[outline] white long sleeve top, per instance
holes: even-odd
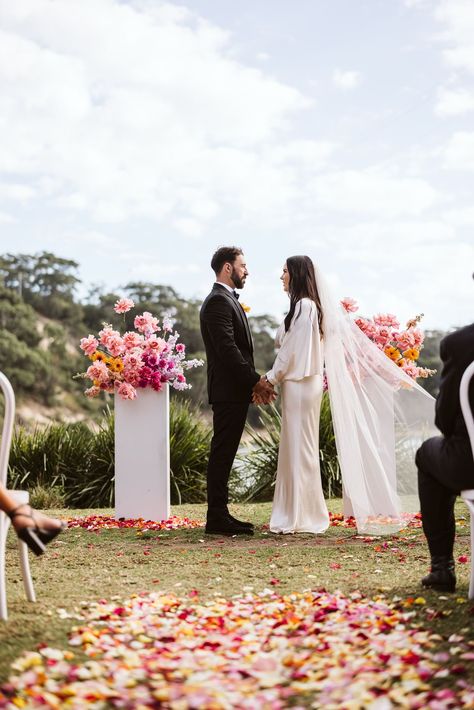
[[[284,321],[280,326],[276,334],[275,345],[279,350],[272,368],[266,375],[267,379],[273,384],[279,384],[285,380],[297,381],[310,376],[323,375],[323,347],[320,335],[316,303],[308,298],[304,298],[297,302],[289,330],[285,332]]]

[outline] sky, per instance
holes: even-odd
[[[209,260],[217,247],[232,244],[243,247],[250,274],[242,297],[253,315],[268,313],[280,319],[289,304],[278,279],[287,256],[308,253],[326,274],[337,297],[355,297],[364,315],[389,311],[404,321],[423,311],[423,327],[445,329],[472,322],[474,297],[474,6],[473,0],[190,0],[181,4],[147,0],[0,0],[0,253],[34,253],[44,250],[78,261],[82,297],[96,283],[118,292],[127,282],[139,280],[171,285],[185,298],[204,298],[214,279]]]

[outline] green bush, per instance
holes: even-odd
[[[41,490],[56,490],[62,492],[64,505],[77,508],[96,507],[111,507],[114,503],[114,418],[111,412],[107,410],[95,432],[84,423],[64,424],[51,424],[45,428],[36,428],[31,434],[21,427],[17,429],[13,438],[10,457],[9,484],[12,488],[25,488],[31,492],[37,491],[39,499]],[[172,502],[199,502],[205,500],[206,471],[211,429],[201,417],[199,410],[187,402],[176,401],[172,398],[170,408],[170,446],[172,493]]]
[[[273,496],[277,466],[281,426],[281,416],[276,407],[272,406],[260,409],[260,420],[263,428],[258,430],[248,425],[249,442],[245,452],[240,454],[238,458],[239,477],[234,487],[234,494],[244,502],[263,502],[272,500]],[[342,492],[342,485],[333,429],[328,394],[324,393],[321,406],[320,421],[320,466],[323,490],[326,497],[333,497],[340,496]]]

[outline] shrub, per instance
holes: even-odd
[[[24,488],[45,498],[45,491],[59,490],[63,492],[63,503],[70,507],[111,507],[114,503],[114,416],[107,410],[95,432],[84,423],[64,424],[51,424],[45,428],[36,428],[31,434],[22,428],[17,428],[12,443],[9,472],[9,483],[12,488]],[[170,405],[170,446],[172,493],[172,502],[197,502],[205,500],[206,471],[211,429],[200,416],[200,412],[188,402],[172,401]]]

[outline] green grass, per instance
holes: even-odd
[[[0,679],[7,679],[10,663],[24,650],[33,649],[40,643],[66,648],[67,633],[75,622],[70,619],[61,619],[57,609],[71,613],[84,601],[116,597],[123,598],[140,591],[161,590],[185,596],[193,589],[199,589],[201,601],[217,595],[232,596],[249,587],[258,592],[269,586],[282,593],[314,588],[339,589],[344,592],[358,590],[369,596],[384,594],[389,600],[395,597],[424,597],[427,604],[411,606],[416,613],[414,621],[434,630],[443,639],[456,632],[474,640],[472,621],[473,603],[466,600],[470,565],[457,563],[458,589],[452,596],[422,591],[418,581],[428,569],[429,557],[422,530],[409,529],[396,538],[381,538],[367,542],[357,539],[355,530],[333,527],[323,535],[276,536],[261,527],[269,518],[271,504],[232,505],[233,513],[258,525],[256,536],[241,538],[222,538],[204,535],[203,529],[138,533],[129,529],[89,532],[82,529],[70,529],[50,545],[44,558],[31,558],[31,566],[38,600],[36,604],[28,603],[24,596],[16,550],[14,534],[10,531],[7,549],[7,589],[9,621],[0,625]],[[469,536],[468,515],[463,504],[459,503],[456,509],[458,523],[455,555],[469,554]],[[173,514],[199,519],[204,519],[205,506],[200,504],[173,506]],[[74,510],[67,515],[110,514],[110,510]],[[438,619],[427,620],[427,609],[444,612]],[[334,512],[340,512],[340,501],[332,500],[329,507]],[[384,540],[391,543],[386,551],[382,547]],[[64,518],[65,510],[55,512]]]

